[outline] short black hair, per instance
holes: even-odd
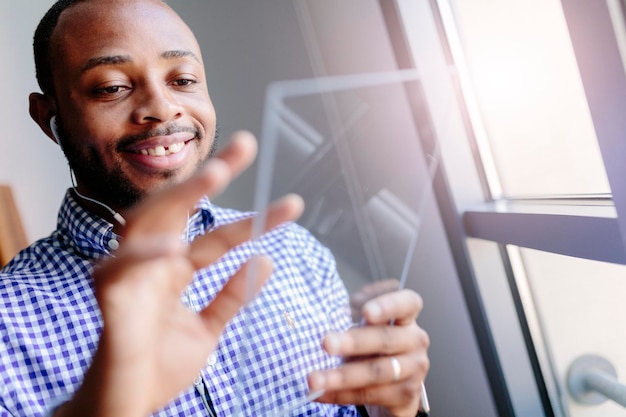
[[[54,90],[50,57],[50,40],[57,25],[60,16],[64,11],[77,4],[88,1],[89,0],[58,0],[53,4],[40,21],[35,31],[33,43],[36,78],[40,88],[44,94],[53,94]]]
[[[73,6],[87,0],[58,0],[46,13],[39,23],[35,31],[33,44],[36,76],[39,86],[44,94],[53,94],[54,89],[53,85],[50,55],[50,40],[62,12]]]

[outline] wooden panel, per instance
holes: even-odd
[[[4,266],[20,250],[26,247],[28,243],[26,237],[18,211],[13,196],[10,186],[0,186],[0,267]]]

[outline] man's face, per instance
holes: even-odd
[[[192,33],[179,17],[165,6],[148,0],[100,0],[77,4],[63,13],[52,37],[51,55],[59,131],[64,150],[75,173],[80,191],[117,209],[127,208],[148,193],[189,177],[210,154],[215,136],[215,113],[208,93],[200,49]]]

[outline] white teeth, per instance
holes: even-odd
[[[180,142],[182,143],[176,143],[169,146],[168,148],[171,154],[172,153],[176,153],[183,149],[184,143]]]
[[[154,148],[155,150],[155,155],[158,156],[165,156],[166,154],[166,152],[165,147],[161,146],[157,146],[158,147]]]
[[[142,149],[138,152],[143,155],[158,156],[166,156],[172,154],[178,153],[182,150],[184,146],[184,142],[179,142],[181,143],[176,143],[172,144],[167,147],[163,146],[157,146],[153,148]]]

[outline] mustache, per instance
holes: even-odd
[[[120,150],[124,148],[154,137],[171,135],[177,133],[194,133],[194,139],[201,139],[201,133],[197,128],[193,127],[180,126],[175,123],[172,123],[166,126],[162,126],[132,135],[126,136],[120,139],[116,147]]]

